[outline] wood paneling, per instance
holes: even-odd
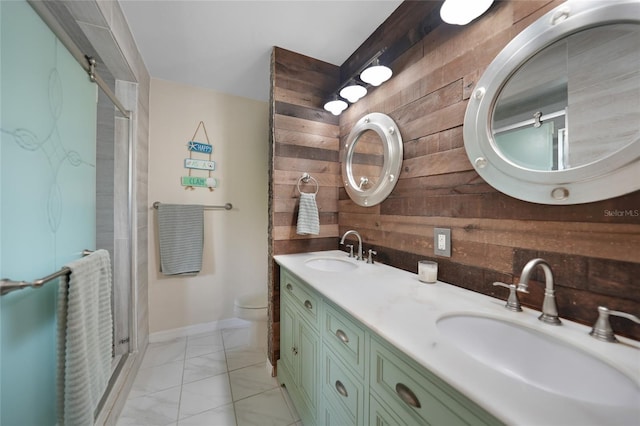
[[[270,156],[271,164],[269,188],[269,256],[301,252],[333,249],[337,248],[338,226],[338,189],[340,185],[339,144],[339,119],[323,109],[324,104],[338,85],[340,72],[339,67],[276,47],[272,53],[272,86],[270,124]],[[300,190],[307,192],[317,192],[316,199],[319,211],[320,225],[320,235],[297,235],[296,228],[299,200],[298,182],[304,172],[310,173],[317,182],[301,183]],[[269,262],[269,297],[270,301],[269,320],[269,359],[275,367],[279,355],[279,270],[274,261]]]
[[[346,138],[356,121],[367,112],[383,112],[395,118],[404,141],[404,160],[399,182],[389,198],[378,206],[367,209],[350,202],[343,189],[339,190],[338,216],[339,232],[354,228],[362,234],[365,244],[378,252],[378,261],[415,272],[417,259],[433,259],[439,262],[439,279],[455,285],[503,299],[505,292],[492,286],[492,281],[517,282],[525,262],[536,257],[543,257],[551,263],[557,289],[558,304],[561,317],[591,325],[595,321],[597,305],[639,314],[640,308],[640,192],[599,202],[570,206],[550,206],[524,202],[499,193],[476,174],[465,153],[462,129],[467,101],[477,81],[491,61],[510,40],[528,25],[561,2],[557,1],[504,1],[495,3],[486,15],[464,27],[441,25],[435,27],[421,39],[422,52],[415,46],[392,65],[394,76],[340,115],[340,139]],[[433,253],[433,227],[451,228],[452,258],[435,257]],[[539,273],[529,295],[522,298],[525,305],[541,310],[543,278]],[[622,321],[617,324],[617,333],[640,339],[640,329]],[[363,52],[375,50],[376,44],[368,44]]]
[[[462,127],[467,103],[476,83],[490,62],[518,33],[562,1],[497,1],[484,16],[464,27],[441,24],[438,15],[440,2],[404,2],[340,68],[278,48],[273,53],[272,129],[271,230],[271,254],[295,253],[338,248],[338,236],[350,228],[360,231],[366,247],[377,250],[377,261],[416,273],[418,259],[438,260],[440,280],[501,299],[506,299],[506,290],[492,286],[493,281],[516,283],[525,263],[536,256],[548,259],[554,272],[560,317],[591,325],[595,321],[599,305],[639,315],[640,309],[640,191],[610,200],[571,206],[550,206],[524,202],[499,193],[477,175],[465,154]],[[341,185],[339,151],[357,120],[369,112],[385,112],[396,121],[404,142],[404,161],[398,183],[387,200],[367,209],[352,202]],[[340,84],[340,75],[351,75],[376,52],[386,48],[383,59],[391,60],[394,77],[348,108],[338,119],[323,111],[321,106]],[[319,181],[318,202],[322,235],[311,237],[295,235],[297,208],[297,178],[307,170]],[[271,299],[272,334],[270,359],[277,360],[279,296],[277,269],[273,264]],[[433,227],[451,228],[453,255],[449,258],[433,256]],[[526,306],[541,310],[544,278],[538,271],[528,294],[521,299]],[[640,329],[629,322],[611,319],[617,333],[640,339]]]

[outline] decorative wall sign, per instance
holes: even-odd
[[[191,169],[208,170],[212,170],[211,171],[215,170],[215,162],[206,160],[190,159],[185,159],[184,167]]]
[[[207,132],[203,121],[200,121],[192,138],[187,144],[189,154],[189,158],[185,159],[184,166],[189,170],[188,175],[181,178],[181,184],[187,189],[193,190],[196,187],[203,187],[208,188],[211,192],[218,184],[217,179],[211,177],[211,171],[215,170],[215,162],[210,158],[214,147],[210,144]],[[200,127],[203,129],[206,141],[206,143],[198,142],[195,139]],[[204,177],[192,176],[192,170],[204,170],[208,171],[208,177]],[[208,160],[191,158],[194,153],[199,154],[208,154]]]
[[[211,189],[217,187],[218,183],[217,178],[196,177],[190,176],[186,176],[181,178],[183,186],[188,187],[203,187]]]
[[[189,141],[188,146],[189,151],[207,154],[211,154],[213,150],[213,149],[212,145],[208,144],[206,144],[194,141]]]

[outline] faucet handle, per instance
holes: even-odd
[[[518,289],[516,285],[512,284],[507,284],[500,282],[494,282],[493,285],[495,286],[499,286],[507,288],[510,290],[508,299],[505,305],[505,308],[515,312],[521,312],[522,310],[519,299],[517,293]]]
[[[609,321],[609,316],[612,315],[628,319],[640,324],[640,319],[636,316],[626,313],[609,309],[603,306],[599,306],[598,311],[599,315],[597,320],[589,334],[595,338],[603,341],[612,342],[618,342]]]
[[[349,257],[352,258],[354,257],[353,244],[349,244],[345,246],[348,248],[349,248]]]
[[[377,255],[377,252],[372,249],[369,249],[368,252],[368,256],[367,263],[369,264],[374,264],[373,255]]]

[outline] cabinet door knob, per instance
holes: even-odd
[[[349,338],[348,337],[344,331],[340,329],[338,329],[335,333],[335,334],[338,338],[340,340],[345,344],[349,342]]]
[[[418,399],[412,390],[405,385],[401,383],[397,383],[395,388],[397,393],[402,400],[402,401],[411,406],[417,408],[421,408],[421,405]]]
[[[308,300],[307,300],[304,302],[304,306],[308,309],[313,309],[313,307],[312,303]]]
[[[340,395],[341,395],[344,397],[348,397],[348,393],[345,387],[342,382],[338,380],[335,384],[336,389]]]
[[[299,354],[298,353],[298,351],[296,347],[295,346],[291,348],[292,353],[295,355]]]
[[[293,291],[293,288],[291,284],[289,282],[286,286],[287,290],[291,291],[292,289]]]

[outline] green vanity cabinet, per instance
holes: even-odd
[[[280,348],[281,358],[278,364],[278,376],[281,384],[285,385],[305,425],[311,425],[316,423],[319,409],[320,387],[320,337],[317,326],[319,319],[318,312],[321,301],[320,297],[306,286],[283,271],[281,279],[281,310],[280,327],[281,339]]]
[[[282,267],[281,276],[280,359],[278,363],[278,380],[286,387],[305,426],[318,425],[334,426],[397,425],[497,425],[501,423],[473,402],[340,308]]]
[[[384,409],[380,412],[382,417],[392,418],[391,413],[393,413],[394,423],[404,425],[427,424],[452,426],[473,425],[500,425],[500,422],[442,380],[379,337],[372,335],[370,339],[370,360],[369,369],[371,394],[380,402],[376,404]]]

